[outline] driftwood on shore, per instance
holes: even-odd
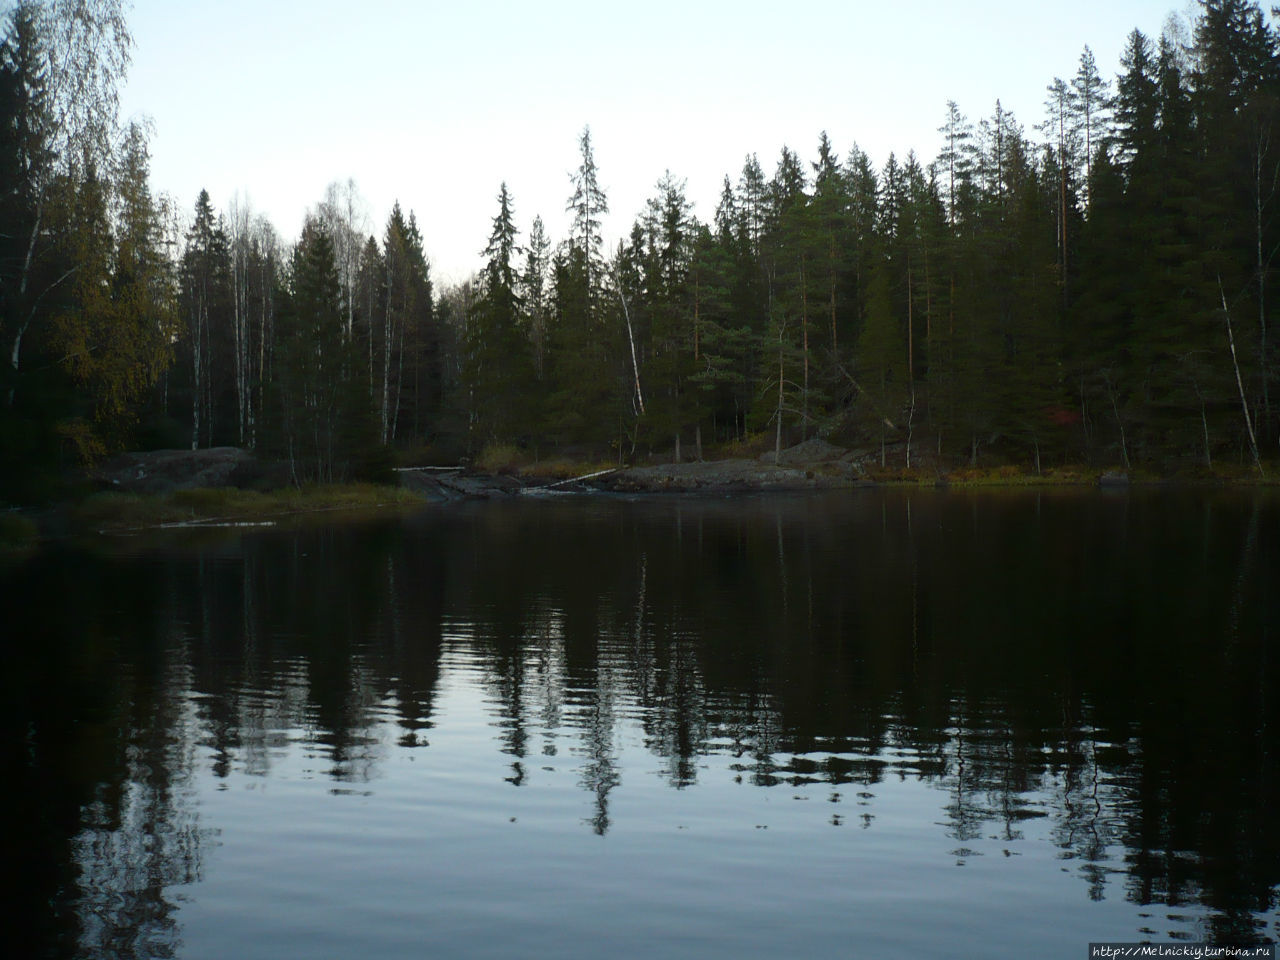
[[[540,487],[540,489],[552,489],[601,477],[618,472],[619,468],[610,468],[593,472],[577,477],[563,479]]]

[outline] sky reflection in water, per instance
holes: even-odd
[[[140,544],[108,556],[68,550],[39,558],[2,581],[7,601],[24,596],[11,701],[27,754],[11,817],[36,824],[20,857],[32,878],[33,947],[52,955],[221,957],[654,955],[691,956],[943,954],[1080,957],[1088,940],[1276,939],[1280,841],[1268,805],[1276,794],[1276,500],[1239,494],[1001,495],[872,492],[831,498],[483,505],[388,522],[256,534],[200,546]]]

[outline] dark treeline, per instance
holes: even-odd
[[[416,218],[395,207],[379,235],[368,235],[354,183],[332,186],[291,245],[243,205],[218,213],[203,191],[186,215],[149,192],[146,129],[117,127],[114,90],[127,65],[130,40],[116,0],[94,0],[72,18],[65,0],[23,0],[10,14],[0,58],[0,325],[0,447],[8,496],[27,495],[55,471],[126,446],[244,445],[289,463],[296,482],[379,474],[396,448],[473,454],[490,444],[683,457],[762,433],[778,446],[818,434],[880,448],[887,465],[909,467],[927,457],[953,462],[1145,464],[1161,470],[1225,460],[1261,466],[1280,438],[1271,296],[1280,154],[1271,134],[1280,110],[1280,34],[1254,2],[1205,0],[1187,37],[1129,35],[1115,79],[1104,78],[1087,47],[1073,75],[1048,84],[1044,116],[1025,124],[1001,107],[974,123],[947,102],[936,159],[891,155],[879,170],[857,146],[842,155],[823,133],[812,161],[784,146],[771,176],[754,154],[724,186],[710,223],[695,218],[682,181],[668,172],[622,242],[606,251],[601,220],[609,210],[586,129],[569,203],[571,234],[556,244],[538,217],[523,235],[503,184],[481,273],[466,284],[435,290]]]

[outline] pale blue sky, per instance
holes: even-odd
[[[1187,15],[1186,0],[1078,0],[1065,4],[1003,0],[832,3],[668,2],[616,5],[582,2],[423,2],[303,0],[136,0],[129,19],[137,47],[121,103],[124,117],[146,114],[153,120],[153,183],[188,211],[203,186],[221,211],[239,191],[290,240],[329,182],[354,178],[369,207],[369,229],[380,237],[393,200],[416,212],[437,281],[459,280],[479,265],[501,180],[509,184],[523,236],[536,213],[542,215],[555,242],[566,233],[565,204],[581,129],[590,124],[601,181],[610,201],[609,236],[625,235],[666,168],[685,179],[699,218],[711,219],[724,174],[736,182],[746,153],[757,152],[768,176],[784,143],[811,161],[824,128],[842,157],[856,140],[879,167],[891,151],[932,159],[948,98],[973,120],[991,114],[997,97],[1030,130],[1041,118],[1045,86],[1056,76],[1073,76],[1084,44],[1091,45],[1103,76],[1113,78],[1127,33],[1135,27],[1157,37],[1170,11]]]

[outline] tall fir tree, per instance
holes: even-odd
[[[227,239],[220,220],[215,214],[207,190],[202,190],[197,198],[192,225],[188,231],[180,271],[180,298],[183,326],[178,348],[185,374],[177,395],[186,396],[190,405],[191,427],[190,443],[192,449],[224,441],[220,423],[222,390],[225,369],[216,358],[230,304],[230,263]]]
[[[518,291],[518,259],[520,252],[510,196],[504,181],[498,196],[498,208],[484,253],[486,260],[481,277],[480,297],[467,328],[466,342],[465,387],[469,395],[473,435],[480,443],[518,439],[526,435],[535,420],[531,408],[535,369],[530,343],[521,322],[521,301]]]

